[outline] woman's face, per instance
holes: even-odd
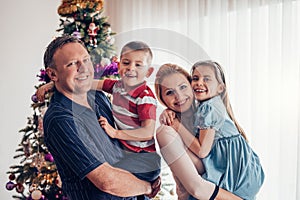
[[[185,76],[179,73],[175,73],[165,77],[161,84],[161,97],[162,99],[165,103],[168,108],[176,112],[184,112],[188,110],[191,106],[193,104],[194,98],[193,92],[191,86],[189,82]]]

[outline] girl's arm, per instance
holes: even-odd
[[[213,142],[215,134],[215,130],[214,129],[210,129],[200,130],[199,138],[194,137],[194,135],[187,130],[178,120],[179,119],[175,119],[174,118],[172,127],[176,130],[177,130],[181,137],[185,145],[196,155],[200,158],[202,158],[206,157],[209,153],[211,149]]]
[[[93,80],[92,87],[93,90],[101,91],[103,87],[104,80]]]
[[[160,115],[159,120],[160,123],[162,124],[171,126],[173,122],[174,118],[176,118],[176,116],[175,112],[169,109],[165,109]]]
[[[144,141],[153,139],[154,135],[155,125],[155,120],[149,119],[145,120],[141,122],[141,127],[136,129],[128,130],[119,130],[112,128],[105,118],[101,116],[99,119],[100,125],[111,138],[115,138],[125,140],[140,141]]]

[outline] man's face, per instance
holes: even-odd
[[[94,71],[90,56],[85,48],[79,43],[68,43],[61,48],[56,51],[53,57],[54,61],[55,61],[56,69],[53,69],[53,73],[55,73],[52,79],[55,83],[56,88],[66,96],[70,98],[74,97],[74,95],[79,95],[86,94],[91,88],[92,83],[93,79]]]

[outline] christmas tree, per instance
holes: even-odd
[[[17,194],[12,197],[16,199],[26,200],[37,199],[50,200],[54,199],[59,200],[66,200],[61,187],[61,181],[58,174],[55,163],[51,154],[48,150],[44,143],[44,139],[42,122],[51,94],[46,95],[44,103],[38,102],[34,93],[31,98],[33,102],[31,106],[33,110],[33,115],[28,117],[27,126],[19,131],[23,136],[16,150],[17,154],[14,158],[20,159],[20,163],[16,165],[10,166],[9,175],[9,180],[6,184],[6,190],[16,190]],[[62,35],[72,35],[81,39],[86,45],[94,63],[95,73],[95,78],[101,78],[109,76],[118,77],[117,58],[115,54],[113,33],[107,20],[107,18],[102,16],[103,0],[63,0],[58,9],[58,13],[60,16],[60,24],[57,32]],[[40,83],[34,87],[37,88],[50,81],[42,68],[38,76]]]

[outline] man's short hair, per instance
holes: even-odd
[[[55,63],[53,59],[53,57],[57,49],[62,48],[65,44],[72,43],[79,43],[86,49],[87,49],[85,45],[79,38],[72,36],[68,35],[64,35],[56,38],[48,45],[44,54],[44,67],[46,68],[50,67],[51,68],[56,68]]]

